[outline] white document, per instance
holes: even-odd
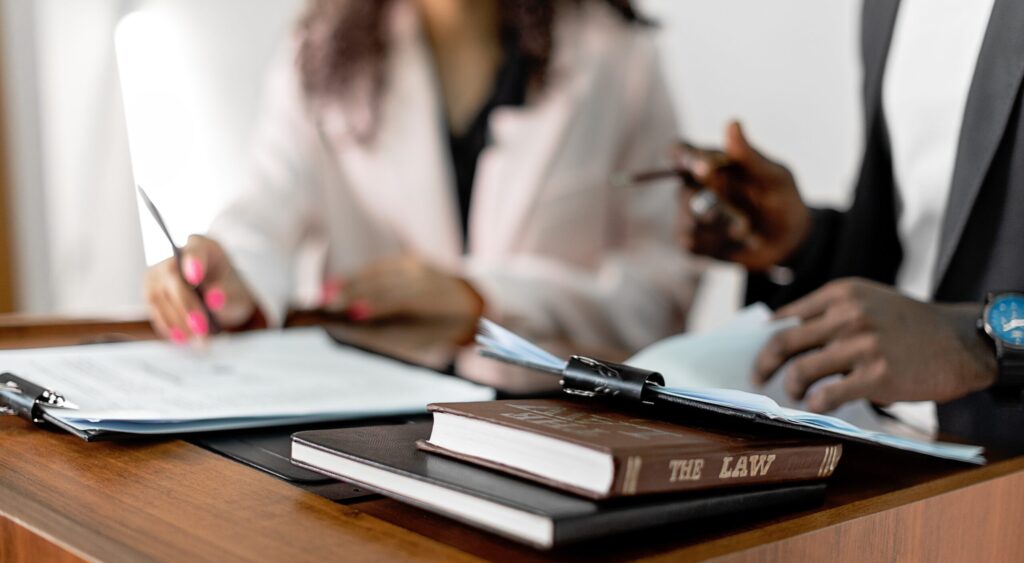
[[[803,410],[803,405],[789,397],[785,390],[781,373],[771,378],[765,386],[756,388],[751,378],[755,359],[762,348],[777,331],[797,326],[798,319],[772,320],[771,310],[761,302],[747,307],[739,312],[724,326],[708,332],[676,335],[651,345],[627,360],[628,364],[661,373],[665,377],[667,387],[703,389],[718,388],[749,392],[766,396],[782,407]],[[880,418],[866,401],[855,401],[844,405],[830,414],[867,430],[878,431],[890,431],[894,429],[893,424]],[[916,437],[928,437],[916,432]]]
[[[78,409],[52,409],[48,411],[79,429],[112,430],[152,434],[262,426],[272,424],[405,414],[424,412],[427,403],[493,400],[494,390],[428,370],[334,343],[321,328],[301,328],[221,336],[211,339],[205,348],[187,348],[157,341],[0,352],[0,372],[8,371],[66,396]]]
[[[628,365],[661,373],[666,381],[666,392],[688,399],[738,409],[794,424],[914,452],[972,463],[984,463],[982,447],[935,442],[926,434],[878,416],[866,401],[851,402],[826,416],[805,411],[784,392],[781,374],[772,378],[764,388],[756,389],[751,380],[752,368],[758,352],[777,331],[797,325],[796,319],[772,320],[771,312],[764,304],[755,304],[741,311],[723,327],[703,333],[675,335],[653,344],[626,361]],[[506,360],[558,373],[566,367],[566,362],[547,353],[494,323],[485,322],[478,343],[494,355]]]

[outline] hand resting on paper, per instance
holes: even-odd
[[[940,305],[923,303],[902,295],[890,287],[860,279],[844,279],[827,284],[817,291],[778,310],[776,318],[795,317],[802,321],[799,326],[776,333],[759,353],[754,370],[755,383],[763,383],[788,361],[793,360],[782,374],[787,392],[797,399],[805,399],[809,410],[827,412],[847,402],[862,398],[883,406],[898,401],[949,401],[990,386],[995,382],[997,370],[994,354],[974,326],[981,310],[977,304]],[[843,374],[843,378],[811,388],[816,381],[834,374]]]
[[[360,322],[402,317],[413,318],[439,318],[462,319],[474,324],[484,311],[484,300],[468,281],[430,265],[415,256],[405,255],[371,263],[355,276],[345,279],[334,279],[324,285],[322,300],[324,308],[330,311],[343,313],[352,321]]]
[[[174,259],[170,258],[151,267],[146,273],[144,281],[144,294],[148,305],[151,321],[158,334],[179,344],[184,343],[191,338],[203,338],[209,334],[208,322],[192,287],[199,287],[203,289],[207,306],[216,317],[221,326],[228,329],[237,328],[251,319],[256,310],[255,300],[222,248],[215,240],[193,234],[182,249],[181,274]]]

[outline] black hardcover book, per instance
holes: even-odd
[[[431,422],[302,432],[293,436],[292,461],[299,466],[360,485],[384,495],[542,549],[547,549],[595,538],[698,519],[812,506],[823,501],[825,485],[820,483],[708,493],[704,492],[630,498],[598,502],[559,491],[473,465],[418,450],[415,442],[430,438]]]

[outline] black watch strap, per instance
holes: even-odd
[[[995,386],[1000,388],[1013,389],[1024,389],[1024,350],[1019,350],[1002,345],[998,342],[997,347],[997,358],[999,369],[999,374]]]

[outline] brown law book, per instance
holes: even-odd
[[[732,432],[720,433],[614,410],[598,403],[561,400],[510,400],[472,403],[429,404],[434,420],[430,440],[417,442],[419,448],[525,478],[594,499],[752,485],[762,485],[825,479],[832,474],[842,453],[840,443],[816,439],[760,438]]]

